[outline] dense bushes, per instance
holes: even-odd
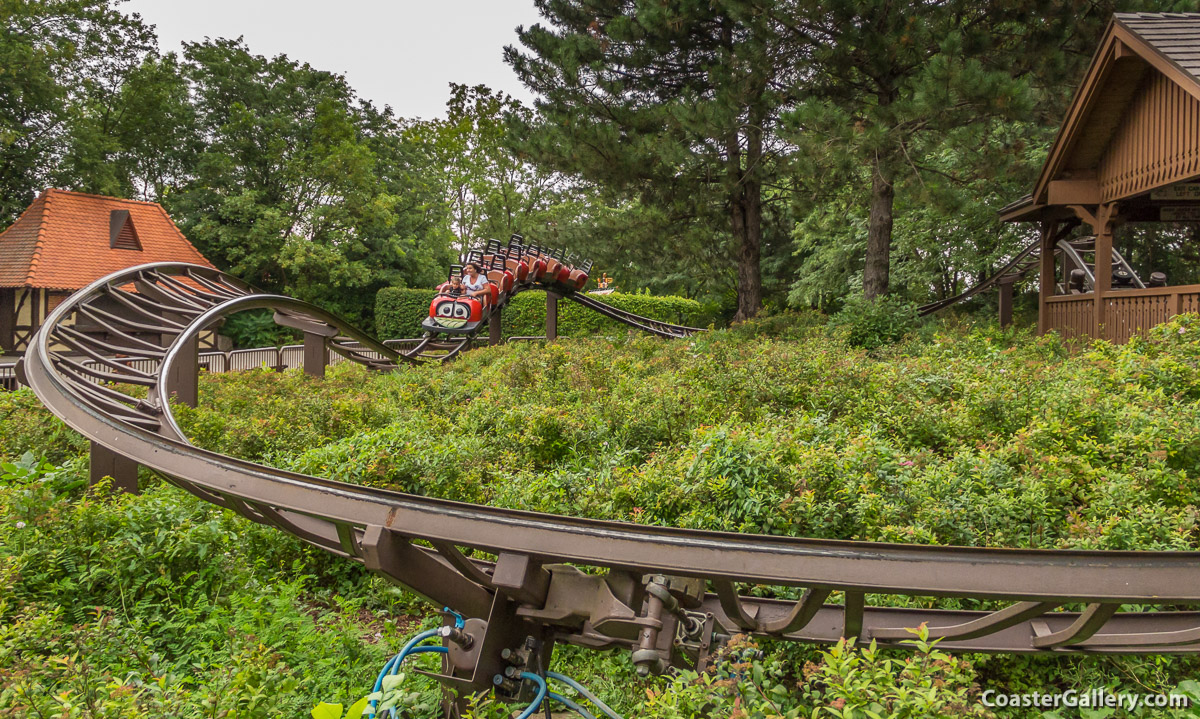
[[[387,648],[406,632],[399,592],[351,564],[329,557],[267,527],[252,524],[163,484],[154,485],[142,496],[111,496],[103,485],[85,496],[86,461],[81,457],[56,470],[27,461],[0,464],[0,716],[109,718],[300,717],[323,696],[351,693],[385,659]]]
[[[376,293],[375,316],[377,337],[386,339],[416,337],[421,333],[420,325],[424,318],[428,316],[430,304],[437,293],[435,289],[417,288],[385,288]]]
[[[1200,462],[1200,383],[1195,318],[1187,317],[1124,347],[1101,344],[1073,356],[1052,336],[1036,340],[990,330],[912,341],[868,356],[801,319],[797,340],[748,339],[752,326],[678,343],[638,338],[617,342],[590,340],[471,353],[447,367],[418,367],[376,377],[356,368],[341,368],[325,383],[265,372],[220,376],[207,383],[201,409],[181,412],[184,425],[201,445],[310,472],[381,486],[547,511],[707,528],[852,539],[1027,547],[1188,548],[1195,544],[1200,486],[1190,480]]]
[[[763,662],[752,661],[758,647],[743,637],[736,637],[722,651],[713,668],[704,675],[683,671],[661,690],[649,690],[641,716],[681,719],[733,716],[742,719],[797,719],[801,717],[855,719],[925,719],[933,717],[993,717],[978,701],[979,690],[971,664],[941,652],[928,639],[928,631],[922,627],[921,635],[910,641],[915,653],[894,660],[873,645],[859,649],[844,641],[822,654],[819,661],[806,663],[797,682],[797,670],[774,657]]]
[[[375,315],[377,335],[383,338],[415,337],[421,333],[420,324],[428,316],[429,306],[436,293],[433,289],[386,288],[377,294]],[[701,306],[695,301],[680,297],[615,293],[597,298],[619,309],[663,321],[693,326],[701,323]],[[503,336],[544,336],[545,308],[545,292],[530,291],[516,295],[505,308],[503,316]],[[561,301],[559,307],[558,331],[561,337],[573,337],[601,333],[624,334],[628,328],[571,302]]]
[[[86,441],[43,408],[41,403],[31,391],[24,389],[16,392],[0,391],[0,459],[19,457],[28,451],[55,463],[63,462],[86,448]]]
[[[232,315],[226,319],[219,330],[221,334],[230,338],[235,349],[290,345],[302,341],[303,335],[300,331],[276,324],[273,318],[274,313],[270,310],[249,310]]]
[[[832,326],[844,331],[848,342],[852,346],[871,350],[897,342],[914,329],[918,323],[917,306],[904,299],[891,295],[869,301],[861,296],[851,297],[831,320]]]
[[[711,529],[834,538],[987,546],[1195,550],[1200,528],[1200,318],[1186,315],[1123,347],[1100,343],[1071,350],[1057,339],[983,328],[936,332],[934,327],[869,352],[852,347],[845,330],[828,331],[821,315],[807,313],[769,318],[674,343],[642,337],[512,345],[470,352],[448,366],[407,367],[386,376],[339,364],[325,380],[260,371],[203,378],[200,409],[179,408],[181,423],[199,445],[304,472],[431,495],[551,512]],[[54,704],[58,691],[82,702],[86,685],[117,707],[127,692],[145,704],[142,715],[196,716],[207,696],[244,707],[240,716],[274,716],[256,695],[271,694],[288,711],[323,700],[351,702],[361,696],[384,650],[373,643],[376,630],[390,640],[401,632],[381,618],[415,605],[346,562],[319,554],[268,528],[254,526],[153,482],[141,498],[80,497],[83,444],[22,392],[0,396],[0,455],[45,450],[56,467],[30,460],[13,462],[0,485],[0,682],[0,710]],[[792,646],[724,674],[640,684],[625,657],[566,650],[555,655],[574,675],[596,686],[630,715],[660,719],[697,716],[710,701],[727,714],[829,716],[852,705],[886,716],[949,716],[978,712],[975,688],[1171,688],[1199,668],[1195,658],[989,657],[954,658],[932,668],[916,656]],[[913,695],[926,681],[938,685],[937,707],[921,713]],[[84,663],[50,663],[78,644],[97,646]],[[433,685],[414,684],[426,701]]]

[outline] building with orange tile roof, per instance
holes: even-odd
[[[6,354],[23,351],[51,310],[73,292],[114,271],[152,262],[184,262],[212,267],[211,263],[190,243],[159,204],[47,188],[0,237],[0,349]]]

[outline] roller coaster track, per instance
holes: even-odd
[[[687,337],[706,330],[671,323],[642,316],[617,308],[588,296],[536,283],[515,287],[499,305],[486,309],[485,320],[471,333],[449,337],[442,337],[435,333],[427,333],[410,349],[401,354],[403,360],[416,362],[423,361],[440,362],[449,361],[473,346],[473,341],[493,323],[499,320],[508,301],[521,292],[531,290],[544,290],[585,307],[615,321],[662,338],[672,339]]]
[[[1040,240],[1032,243],[1020,251],[1017,255],[998,271],[960,294],[921,306],[917,312],[922,316],[934,313],[952,305],[962,302],[976,295],[991,289],[1007,278],[1019,279],[1024,277],[1030,271],[1038,268],[1040,260]]]
[[[411,361],[448,361],[472,346],[473,341],[493,322],[498,322],[508,302],[519,293],[530,290],[542,290],[585,307],[615,321],[659,337],[669,339],[684,338],[707,330],[674,324],[642,316],[620,309],[589,296],[536,282],[515,286],[512,291],[503,296],[499,304],[487,308],[484,320],[472,333],[445,338],[435,333],[428,333],[411,349],[403,353],[404,358]]]
[[[594,311],[606,317],[657,336],[667,338],[683,338],[706,330],[673,324],[640,316],[614,307],[589,296],[576,293],[567,294],[564,298]]]
[[[1025,247],[998,271],[959,294],[918,307],[918,315],[925,316],[967,300],[983,292],[993,289],[1002,282],[1020,280],[1040,266],[1040,239]],[[1071,269],[1081,269],[1084,273],[1084,290],[1090,291],[1095,281],[1094,266],[1082,256],[1087,253],[1094,253],[1094,238],[1087,237],[1073,240],[1061,239],[1056,244],[1056,253],[1065,260]],[[1134,287],[1144,289],[1145,285],[1125,259],[1114,249],[1112,253],[1113,270],[1120,270],[1128,274]],[[1060,287],[1060,293],[1066,293],[1066,288]]]
[[[392,370],[405,360],[396,352],[318,308],[287,297],[263,294],[220,272],[195,266],[162,263],[116,273],[71,296],[53,311],[22,361],[22,377],[49,409],[101,450],[145,467],[195,496],[358,563],[467,618],[462,634],[451,638],[441,681],[459,689],[487,690],[498,677],[500,692],[519,690],[503,682],[503,668],[517,660],[534,671],[545,668],[555,643],[628,650],[641,673],[704,664],[715,641],[739,632],[801,642],[833,642],[844,637],[898,647],[923,623],[945,649],[963,651],[1077,653],[1191,653],[1200,649],[1200,601],[1200,552],[1041,550],[888,544],[725,533],[576,518],[461,503],[362,486],[284,471],[191,446],[174,417],[173,404],[187,401],[189,376],[194,383],[197,339],[225,317],[246,309],[274,309],[276,322],[301,329],[343,356],[377,370]],[[946,598],[971,609],[929,608]],[[151,360],[152,370],[133,369],[130,359]]]

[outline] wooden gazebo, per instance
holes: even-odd
[[[1162,286],[1162,277],[1148,283],[1134,276],[1135,282],[1127,281],[1131,270],[1113,250],[1113,229],[1125,222],[1200,222],[1200,13],[1135,13],[1114,15],[1062,125],[1032,194],[1001,210],[1002,220],[1041,223],[1039,333],[1054,330],[1069,336],[1087,336],[1123,342],[1178,313],[1200,311],[1200,285]],[[1080,227],[1092,237],[1070,246],[1065,242]],[[1113,259],[1111,272],[1105,258]]]

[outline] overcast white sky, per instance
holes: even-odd
[[[148,24],[155,25],[162,51],[179,51],[182,42],[221,37],[234,38],[242,35],[253,53],[269,56],[282,54],[315,67],[344,74],[353,88],[378,106],[390,105],[399,116],[430,118],[443,115],[450,82],[473,85],[484,84],[530,103],[531,97],[501,58],[504,45],[517,43],[515,27],[532,25],[540,19],[530,0],[131,0],[120,6],[125,12],[138,12]]]

